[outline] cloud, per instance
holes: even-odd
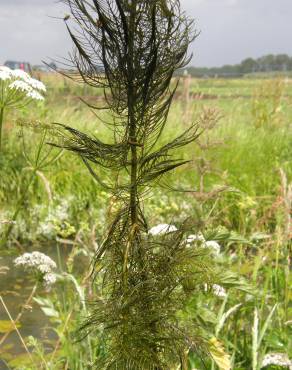
[[[0,0],[0,63],[8,59],[26,61],[37,64],[49,57],[55,57],[59,55],[65,56],[70,48],[70,43],[63,22],[51,17],[62,17],[64,13],[64,6],[53,1],[37,0]]]
[[[195,19],[196,28],[202,32],[192,47],[195,56],[193,62],[197,65],[219,65],[238,62],[247,57],[256,57],[270,53],[285,53],[292,54],[292,45],[289,39],[292,32],[291,16],[292,12],[292,0],[283,0],[276,2],[272,0],[181,0],[182,6],[190,17]],[[63,22],[52,17],[63,17],[67,10],[64,5],[55,0],[0,0],[0,63],[8,59],[27,60],[35,64],[49,57],[66,56],[72,45]]]

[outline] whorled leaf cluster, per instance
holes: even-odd
[[[76,70],[68,76],[97,88],[103,88],[105,106],[90,106],[99,117],[99,110],[108,109],[112,118],[107,123],[113,131],[113,142],[107,143],[64,125],[60,126],[62,141],[57,144],[79,155],[97,181],[113,193],[119,204],[119,210],[114,214],[106,236],[96,253],[95,259],[96,273],[101,279],[101,299],[95,302],[93,312],[83,327],[85,333],[98,327],[102,328],[106,351],[99,356],[96,369],[171,369],[180,364],[185,369],[185,353],[189,350],[203,348],[204,340],[200,328],[189,322],[187,326],[179,320],[179,313],[183,308],[191,292],[201,289],[206,284],[211,284],[214,278],[206,248],[190,247],[185,241],[187,233],[198,231],[198,222],[185,221],[177,231],[156,237],[148,235],[148,224],[143,212],[143,195],[168,172],[186,163],[184,159],[173,158],[172,152],[194,141],[198,135],[197,125],[192,125],[168,144],[159,146],[159,141],[164,129],[177,85],[170,88],[174,71],[188,63],[188,46],[195,36],[191,21],[181,12],[179,0],[63,0],[70,8],[74,27],[68,21],[66,25],[75,46],[71,61]],[[105,184],[98,176],[95,164],[113,174],[114,180]],[[121,184],[116,179],[120,172],[126,180]]]

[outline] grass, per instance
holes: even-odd
[[[207,109],[214,109],[221,118],[215,126],[207,126],[198,143],[190,146],[180,154],[186,158],[192,158],[192,162],[168,178],[168,183],[177,189],[187,189],[189,192],[171,192],[167,189],[155,188],[145,201],[151,226],[161,222],[174,223],[184,219],[186,215],[196,216],[204,221],[206,234],[215,229],[222,251],[217,262],[231,272],[239,272],[249,284],[249,289],[235,290],[230,282],[226,282],[228,295],[224,298],[201,294],[193,297],[187,309],[193,316],[193,320],[200,320],[216,335],[229,355],[233,369],[260,369],[265,354],[276,352],[292,357],[291,254],[291,244],[292,174],[292,144],[291,119],[292,81],[250,79],[222,80],[192,80],[190,91],[193,97],[188,104],[177,98],[170,113],[167,134],[160,140],[165,141]],[[80,159],[69,153],[63,153],[55,160],[58,150],[50,151],[46,144],[41,149],[41,158],[46,158],[47,166],[37,162],[38,148],[43,132],[25,125],[21,128],[15,123],[20,117],[22,121],[63,122],[109,141],[110,133],[77,97],[81,96],[95,102],[94,92],[53,74],[41,76],[48,87],[46,103],[29,107],[21,112],[10,112],[5,118],[3,151],[0,158],[0,221],[15,218],[16,223],[7,235],[8,224],[0,224],[2,235],[1,255],[13,257],[27,250],[45,250],[49,244],[58,258],[60,278],[58,284],[49,292],[37,291],[33,310],[42,309],[57,335],[57,339],[22,338],[32,353],[34,364],[43,369],[88,369],[92,361],[105,350],[99,332],[80,342],[73,342],[75,330],[90,310],[82,297],[90,298],[99,294],[98,286],[92,287],[89,281],[88,270],[95,246],[101,242],[105,223],[115,206],[115,201],[97,186],[84,167]],[[0,353],[9,368],[35,369],[29,356],[24,354],[12,359],[13,348],[3,348]],[[188,353],[188,368],[203,369],[202,361],[195,353]],[[204,359],[206,369],[217,369],[216,361]],[[98,169],[103,181],[107,181],[107,175]],[[50,141],[49,132],[46,141]],[[5,298],[5,289],[1,294]]]

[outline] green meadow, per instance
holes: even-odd
[[[240,276],[241,288],[235,290],[232,279],[226,282],[225,292],[201,292],[193,296],[187,308],[194,321],[204,325],[218,340],[218,354],[202,361],[199,355],[191,352],[187,354],[188,369],[224,369],[224,360],[227,355],[234,370],[282,369],[283,365],[269,365],[268,356],[277,356],[284,362],[292,358],[292,294],[291,290],[292,184],[292,80],[284,77],[258,78],[250,77],[239,79],[190,79],[188,90],[182,78],[168,117],[168,129],[159,142],[166,143],[194,122],[198,124],[199,139],[176,154],[190,162],[168,175],[162,184],[153,188],[144,198],[145,211],[151,227],[161,223],[175,224],[190,216],[199,222],[204,237],[216,241],[220,246],[220,255],[214,256],[221,267]],[[34,103],[17,111],[7,111],[4,117],[3,142],[0,158],[0,275],[0,357],[3,363],[1,369],[56,369],[87,370],[97,357],[105,351],[101,329],[80,340],[76,340],[76,333],[82,321],[91,312],[91,299],[99,295],[99,282],[92,283],[90,274],[92,258],[106,231],[106,225],[116,207],[116,199],[106,192],[89,172],[78,156],[51,145],[55,137],[55,123],[61,123],[75,128],[108,142],[112,141],[112,132],[102,121],[112,119],[104,112],[98,117],[90,107],[103,102],[103,96],[99,92],[52,73],[38,76],[47,86],[45,102]],[[40,251],[50,256],[57,264],[58,280],[49,290],[45,289],[29,274],[13,266],[13,260],[23,252]],[[111,174],[98,167],[94,167],[100,181],[107,183]]]

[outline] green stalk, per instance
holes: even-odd
[[[2,129],[4,118],[4,107],[2,106],[0,110],[0,151],[1,153],[2,145]]]
[[[130,204],[132,227],[137,223],[137,164],[136,127],[135,110],[134,112],[135,100],[135,90],[133,82],[134,72],[133,59],[134,61],[134,43],[135,27],[136,5],[136,1],[134,1],[132,5],[130,23],[130,34],[128,60],[128,71],[129,75],[128,80],[129,85],[128,90],[128,111],[129,117],[128,117],[130,125],[129,135],[131,147],[131,177]]]

